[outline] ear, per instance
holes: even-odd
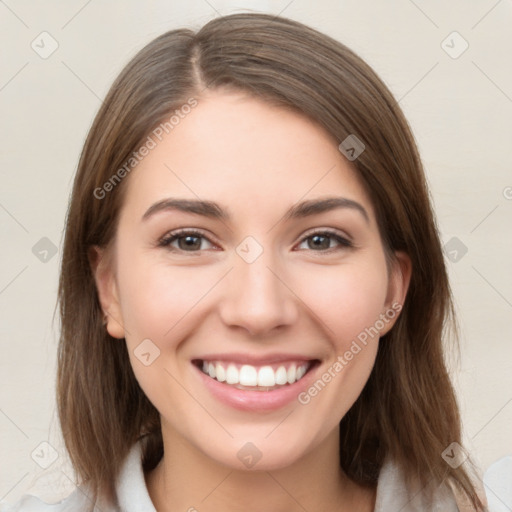
[[[397,320],[404,304],[410,282],[412,271],[412,264],[408,254],[401,251],[397,251],[391,266],[388,284],[387,297],[386,295],[385,310],[381,317],[385,316],[384,322],[385,324],[384,328],[380,330],[380,336],[383,336],[389,332]]]
[[[109,250],[95,246],[89,249],[88,257],[95,281],[100,304],[105,317],[107,331],[112,337],[120,339],[124,338],[125,332],[119,300],[119,295],[111,256]]]

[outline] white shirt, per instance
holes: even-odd
[[[435,498],[436,503],[428,503],[420,490],[406,489],[403,477],[397,466],[387,461],[382,468],[378,480],[375,512],[431,512],[459,512],[451,491],[440,489]],[[146,486],[141,461],[141,450],[140,443],[136,443],[131,449],[122,467],[116,486],[117,495],[120,507],[112,508],[103,503],[97,503],[94,512],[156,512]],[[87,510],[92,510],[92,502],[87,496],[88,489],[86,484],[81,486],[65,499],[55,504],[48,504],[31,495],[26,495],[16,504],[11,506],[4,502],[0,503],[0,512],[83,512]],[[503,474],[494,464],[485,475],[486,489],[493,488],[492,475],[497,474],[499,478],[494,478],[494,488],[499,487],[500,477],[501,482],[505,481]],[[497,462],[505,461],[500,467],[507,470],[509,480],[512,473],[512,457],[506,457]],[[512,496],[502,496],[500,503],[506,505],[502,498],[510,500],[509,505],[512,504]],[[491,512],[502,510],[490,508]]]

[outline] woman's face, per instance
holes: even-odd
[[[125,337],[132,367],[142,389],[161,414],[164,438],[183,443],[193,450],[229,467],[267,469],[285,467],[337,438],[339,422],[360,394],[373,367],[380,337],[392,327],[405,296],[408,278],[407,258],[399,253],[400,262],[389,275],[372,205],[349,162],[341,155],[336,143],[324,130],[301,115],[240,94],[215,92],[199,99],[198,105],[152,148],[129,177],[111,257],[101,259],[95,273],[103,308],[108,312],[108,330],[113,337]]]

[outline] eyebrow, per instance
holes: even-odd
[[[145,220],[159,212],[168,211],[178,211],[200,215],[209,218],[225,221],[231,220],[230,214],[217,203],[212,201],[188,199],[168,198],[157,202],[150,206],[141,219]],[[357,211],[363,216],[367,223],[369,223],[369,216],[367,210],[359,203],[353,200],[342,197],[329,197],[320,199],[303,201],[294,205],[286,212],[282,218],[284,220],[288,220],[305,217],[318,214],[336,209],[351,209]]]

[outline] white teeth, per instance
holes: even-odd
[[[226,380],[227,384],[238,384],[239,382],[239,374],[238,370],[235,365],[230,364],[227,369],[226,374]]]
[[[275,375],[275,384],[279,385],[283,385],[287,383],[287,372],[285,367],[284,366],[280,366],[276,372]]]
[[[290,385],[296,381],[296,367],[293,363],[288,370],[287,373],[287,380]]]
[[[239,375],[239,383],[244,386],[254,386],[258,385],[258,377],[257,370],[253,366],[247,365],[243,365],[240,370]]]
[[[224,382],[226,379],[226,372],[223,366],[218,363],[215,365],[216,379],[220,382]]]
[[[307,371],[310,365],[306,363],[299,365],[292,363],[287,368],[284,364],[275,369],[271,366],[267,365],[260,367],[255,367],[251,365],[243,365],[239,368],[236,364],[228,364],[218,361],[207,362],[203,360],[202,367],[203,372],[212,378],[230,385],[238,385],[252,387],[271,388],[288,384],[292,384],[301,379]]]
[[[258,374],[258,386],[272,387],[276,384],[275,379],[274,370],[269,366],[264,366],[259,369]]]

